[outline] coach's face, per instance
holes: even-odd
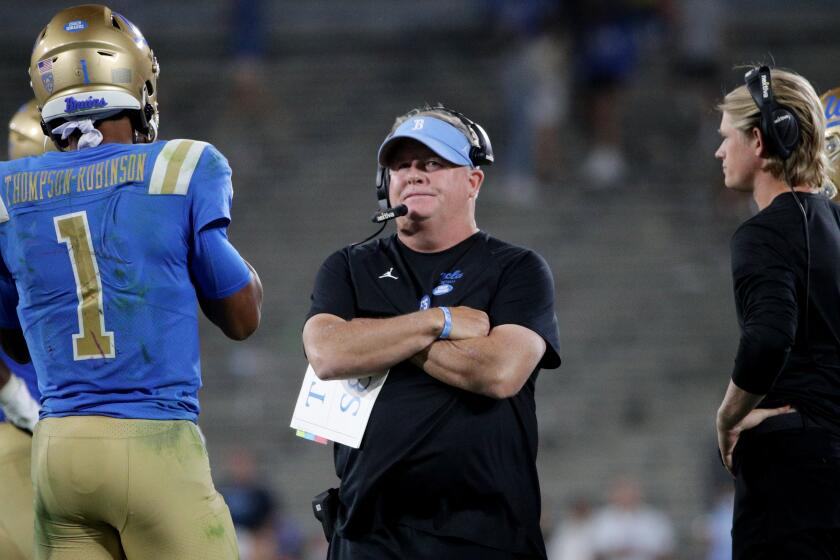
[[[760,137],[756,128],[747,135],[733,126],[731,117],[728,112],[724,112],[721,121],[719,132],[722,138],[720,146],[714,156],[721,161],[725,184],[727,188],[740,191],[751,191],[756,173],[762,165]]]
[[[474,202],[483,179],[483,171],[465,166],[457,166],[443,158],[423,144],[412,139],[403,139],[394,147],[390,158],[389,167],[391,176],[390,187],[390,200],[393,205],[405,204],[409,211],[407,219],[421,221],[433,218],[444,219],[451,217],[463,217],[465,212],[471,216],[474,212]]]

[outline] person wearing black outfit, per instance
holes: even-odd
[[[731,380],[717,415],[717,429],[720,452],[726,468],[734,475],[736,492],[733,525],[733,559],[840,559],[840,208],[829,200],[834,187],[827,179],[828,164],[824,143],[825,118],[818,96],[808,81],[795,73],[763,67],[747,72],[746,84],[731,91],[720,105],[722,143],[715,155],[722,163],[726,188],[750,192],[760,211],[737,229],[731,243],[734,292],[741,336]]]
[[[461,114],[441,107],[424,107],[400,116],[378,152],[384,202],[406,205],[407,215],[397,218],[397,234],[342,249],[328,257],[317,274],[309,315],[303,331],[304,348],[314,370],[321,379],[349,379],[391,369],[374,406],[359,450],[335,444],[335,468],[341,480],[338,509],[329,549],[329,559],[386,558],[420,560],[546,558],[540,527],[540,491],[535,462],[538,444],[534,394],[538,371],[560,366],[552,273],[544,260],[534,252],[496,239],[476,227],[475,204],[485,175],[480,166],[492,163],[492,149],[484,130]]]

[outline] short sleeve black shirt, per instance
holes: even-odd
[[[546,353],[520,392],[512,398],[497,400],[464,391],[440,382],[406,361],[393,366],[370,417],[361,448],[356,449],[335,445],[336,471],[341,480],[338,532],[347,537],[359,536],[379,525],[400,523],[431,534],[461,538],[511,552],[546,556],[539,526],[541,503],[536,467],[537,433],[534,396],[535,382],[540,368],[556,368],[560,365],[558,328],[554,308],[554,290],[551,272],[543,259],[532,251],[514,246],[479,232],[452,248],[439,253],[428,254],[411,251],[394,236],[343,249],[328,257],[317,275],[309,317],[326,312],[347,319],[389,317],[413,312],[424,306],[468,306],[488,312],[492,326],[515,323],[534,331],[546,341]]]

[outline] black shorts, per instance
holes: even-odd
[[[772,430],[775,421],[772,417],[760,431],[743,433],[734,451],[733,467],[736,477],[736,488],[732,536],[733,536],[733,560],[789,558],[800,560],[821,559],[840,559],[840,538],[840,437],[805,420],[790,428],[788,418],[784,429]]]

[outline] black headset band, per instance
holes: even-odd
[[[800,139],[798,123],[794,114],[791,110],[777,102],[772,90],[771,73],[768,66],[764,65],[750,70],[744,76],[746,86],[752,98],[760,113],[759,126],[769,153],[778,156],[784,160],[790,157]]]

